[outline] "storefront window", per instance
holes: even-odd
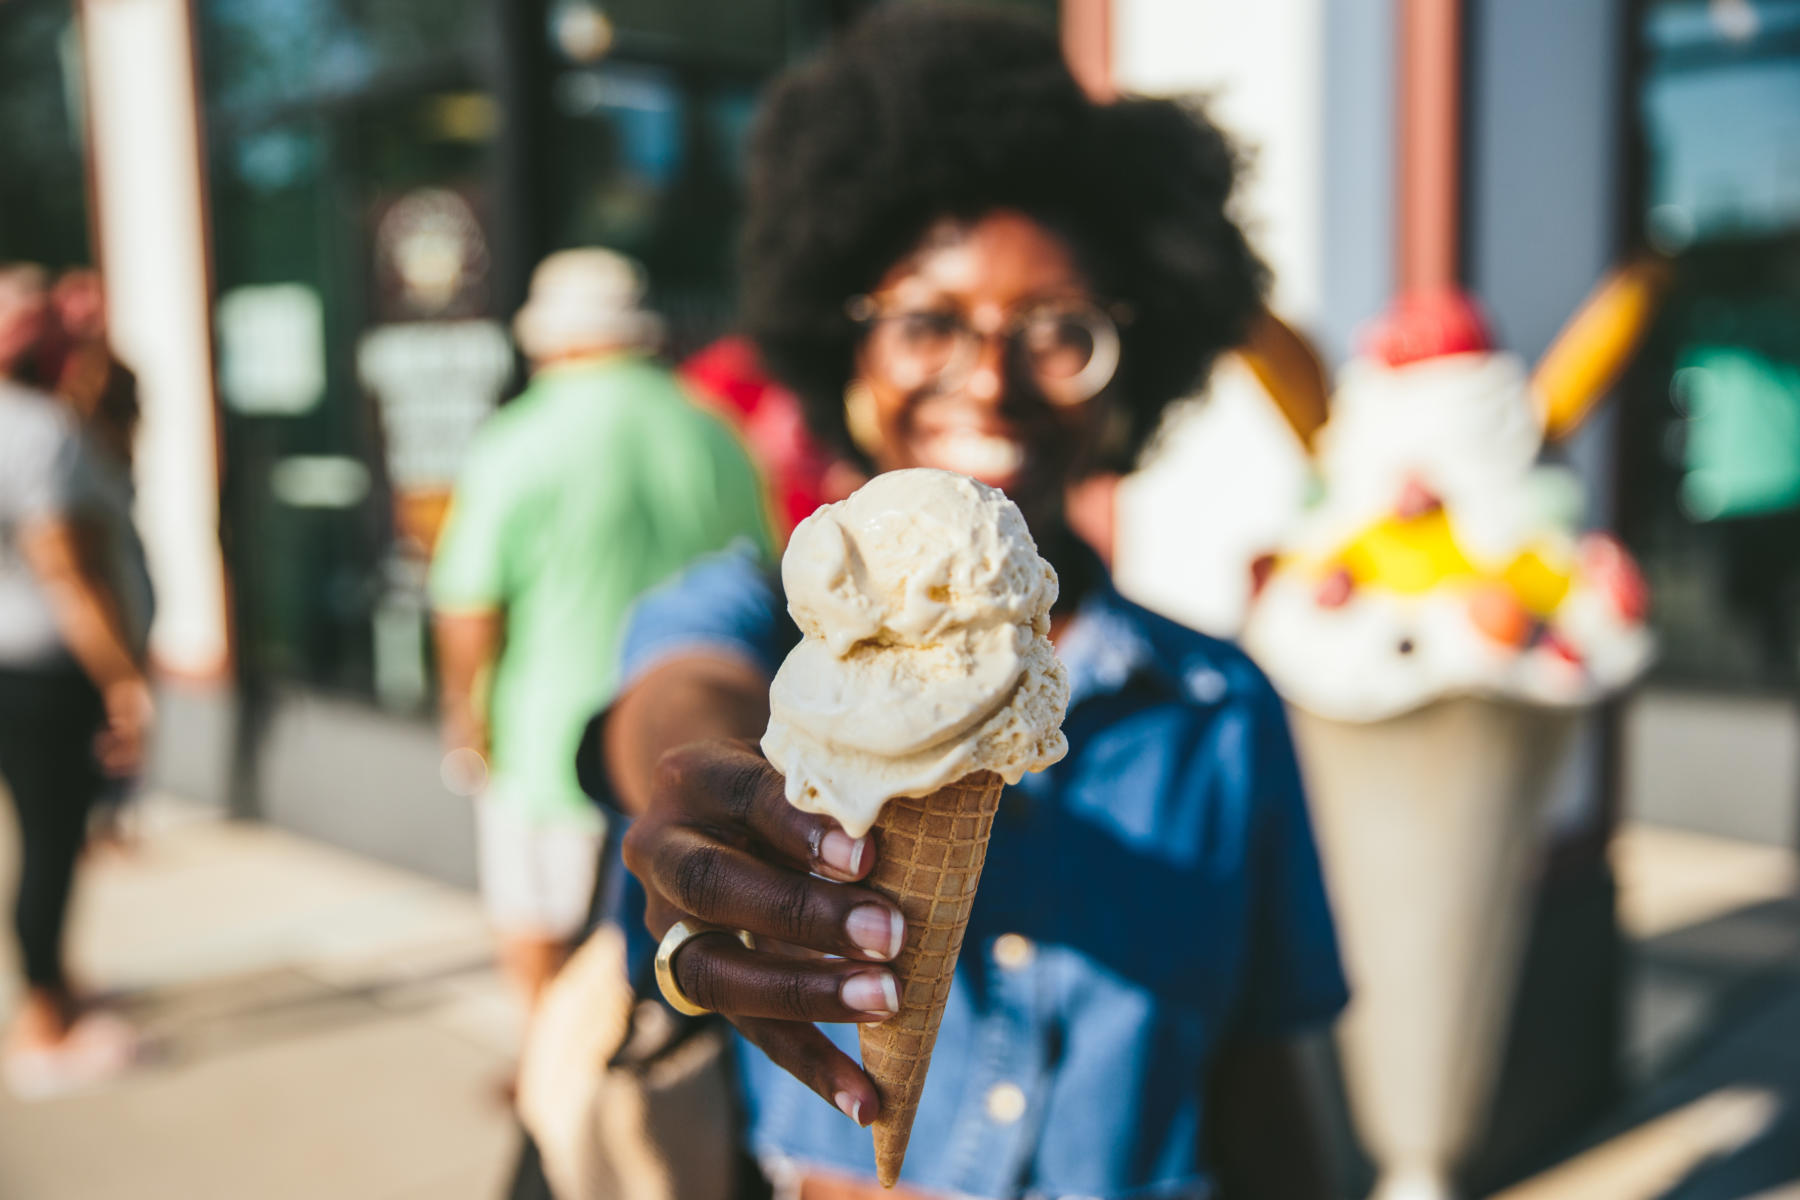
[[[263,676],[371,698],[388,708],[425,711],[431,703],[423,595],[425,549],[469,437],[512,383],[513,361],[504,329],[492,312],[489,165],[494,122],[488,98],[478,90],[379,92],[215,139],[213,154],[217,344],[227,440],[227,521],[246,668]]]
[[[56,268],[89,262],[84,165],[84,120],[78,37],[69,0],[13,0],[0,6],[0,143],[7,160],[0,174],[0,261],[34,261]]]
[[[275,106],[324,103],[348,98],[400,73],[427,70],[447,58],[472,53],[478,44],[485,0],[269,0],[202,0],[203,66],[207,103],[212,112],[237,120],[259,117]]]
[[[679,4],[660,0],[551,0],[550,11],[552,39],[566,52],[584,45],[579,31],[591,28],[592,14],[602,18],[615,38],[611,47],[623,56],[643,59],[730,62],[757,68],[780,62],[789,51],[789,5],[741,0],[687,0]]]
[[[391,710],[429,712],[432,674],[423,587],[431,543],[473,430],[516,386],[506,287],[524,265],[501,257],[595,243],[622,250],[644,262],[678,354],[724,332],[730,316],[732,257],[744,136],[760,82],[785,62],[805,4],[735,0],[705,6],[541,1],[543,43],[526,64],[497,61],[498,0],[202,0],[202,45],[211,145],[220,380],[227,436],[227,526],[247,682],[360,696]],[[512,170],[522,143],[541,155],[542,194],[519,197]]]
[[[675,72],[669,68],[625,63],[561,73],[554,85],[555,124],[552,191],[559,216],[557,242],[569,245],[594,244],[610,246],[642,258],[652,247],[666,196],[685,166],[687,101]]]
[[[1667,2],[1648,9],[1642,27],[1647,59],[1639,96],[1646,164],[1641,214],[1648,241],[1673,259],[1676,280],[1629,389],[1625,491],[1630,537],[1641,549],[1656,592],[1664,679],[1709,686],[1788,689],[1800,679],[1800,4]]]
[[[743,144],[756,97],[756,79],[734,70],[691,64],[680,67],[610,62],[597,67],[566,70],[554,87],[552,221],[552,245],[558,247],[597,244],[624,250],[645,264],[652,282],[651,302],[668,319],[672,352],[684,354],[725,331],[731,316],[733,250],[741,201]]]
[[[215,324],[226,435],[225,519],[247,691],[303,687],[368,700],[393,711],[429,713],[432,693],[424,585],[430,545],[473,430],[517,385],[507,326],[531,257],[565,247],[603,244],[642,261],[677,358],[729,330],[734,251],[742,194],[744,144],[762,82],[866,3],[822,0],[199,0],[210,152],[217,297]]]

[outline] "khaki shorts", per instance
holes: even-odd
[[[568,822],[533,822],[518,814],[510,805],[484,797],[475,802],[478,878],[485,907],[493,924],[503,934],[527,935],[555,939],[574,937],[585,926],[593,898],[604,841],[604,832]]]

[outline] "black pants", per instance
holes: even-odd
[[[39,670],[0,669],[0,771],[16,808],[21,844],[21,867],[15,919],[27,980],[33,987],[58,988],[64,986],[62,938],[76,859],[84,841],[88,810],[103,781],[94,754],[94,739],[103,722],[103,705],[96,688],[73,665]]]

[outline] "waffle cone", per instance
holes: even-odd
[[[906,944],[894,963],[900,998],[899,1014],[880,1024],[860,1027],[863,1066],[876,1087],[881,1107],[873,1131],[879,1181],[890,1188],[898,1179],[976,892],[1003,783],[994,772],[980,770],[921,798],[898,798],[888,801],[878,823],[877,863],[866,884],[898,904],[907,922]]]

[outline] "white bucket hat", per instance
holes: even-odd
[[[648,283],[643,269],[631,258],[600,247],[560,251],[544,259],[533,272],[528,301],[515,317],[514,332],[521,350],[531,359],[542,360],[604,347],[649,347],[660,341],[664,325],[658,316],[640,307]]]

